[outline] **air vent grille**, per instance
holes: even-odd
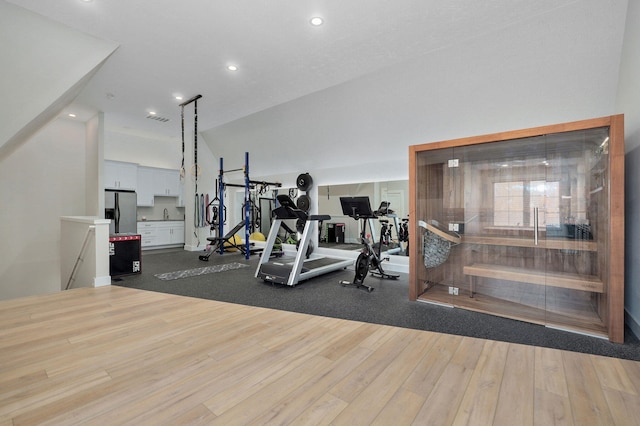
[[[156,115],[148,115],[146,118],[161,122],[168,122],[169,120],[169,118],[163,117]]]

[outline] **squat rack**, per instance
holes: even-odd
[[[244,201],[245,241],[245,259],[249,260],[250,252],[250,244],[249,240],[250,234],[250,213],[249,209],[250,201],[250,190],[257,185],[274,186],[281,187],[281,183],[275,182],[255,181],[250,179],[249,170],[249,152],[245,152],[245,164],[243,168],[236,169],[224,170],[222,156],[219,161],[220,165],[218,179],[220,197],[219,204],[219,212],[220,218],[218,226],[218,235],[224,235],[224,225],[225,219],[224,214],[224,191],[226,187],[231,187],[244,188]],[[235,172],[243,170],[244,178],[244,185],[238,184],[224,183],[223,178],[225,172]],[[222,243],[219,248],[220,254],[224,254],[224,247]]]

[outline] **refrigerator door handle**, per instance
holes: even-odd
[[[115,198],[115,210],[114,214],[115,228],[115,233],[119,233],[119,226],[120,214],[119,199],[119,195],[120,194],[116,193],[114,194]]]

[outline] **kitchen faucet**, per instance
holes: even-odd
[[[163,216],[163,220],[169,220],[169,216],[167,208],[164,208]]]

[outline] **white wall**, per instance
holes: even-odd
[[[0,105],[0,197],[2,207],[0,213],[0,299],[60,291],[60,216],[86,215],[88,209],[92,215],[99,202],[88,194],[88,185],[96,185],[100,180],[94,157],[99,154],[97,120],[90,129],[85,124],[56,118],[60,111],[74,98],[117,47],[116,43],[97,39],[0,0],[0,56],[3,62],[0,85],[3,101]]]
[[[161,139],[141,134],[126,133],[122,131],[110,130],[105,131],[104,158],[110,160],[130,162],[145,166],[175,169],[181,168],[183,155],[180,137],[180,123],[174,123],[167,126],[167,138]],[[194,156],[194,139],[189,107],[187,105],[185,115],[185,150],[184,154],[185,166],[185,177],[183,182],[185,190],[185,207],[179,208],[170,205],[172,200],[158,199],[158,203],[151,208],[138,208],[138,215],[150,218],[162,218],[162,211],[167,208],[171,217],[185,217],[185,248],[189,250],[197,250],[204,249],[207,244],[206,238],[211,235],[209,227],[202,227],[196,228],[194,222],[194,196],[196,192],[195,176],[193,172]],[[216,182],[219,166],[219,160],[213,154],[200,135],[198,141],[198,166],[199,172],[197,193],[208,193],[211,199],[215,196]],[[225,168],[235,168],[242,167],[244,163],[244,152],[234,158],[226,160]],[[241,173],[232,175],[237,178],[242,177]],[[105,122],[109,123],[109,115],[105,116]],[[178,134],[177,138],[171,135]],[[231,218],[228,223],[232,222]]]
[[[179,169],[181,164],[181,143],[178,139],[169,137],[162,139],[145,135],[139,135],[115,130],[105,130],[104,158],[108,160],[131,162],[146,166],[173,169]],[[180,132],[179,124],[167,128],[167,132],[178,133]],[[105,114],[105,124],[108,129],[109,115]]]
[[[628,11],[618,91],[617,106],[618,111],[625,114],[625,144],[626,149],[625,164],[625,261],[626,265],[625,278],[625,306],[627,315],[626,322],[634,331],[635,335],[640,336],[640,196],[638,192],[640,185],[640,118],[640,63],[640,28],[638,24],[640,20],[640,1],[630,1]]]
[[[86,124],[59,118],[43,128],[31,138],[18,146],[8,158],[0,158],[0,198],[2,205],[0,214],[0,300],[60,291],[60,216],[85,216],[86,183],[85,156]]]
[[[476,38],[429,53],[423,56],[217,127],[202,133],[215,156],[233,157],[240,150],[250,149],[253,158],[260,159],[252,163],[253,177],[281,178],[287,184],[300,172],[309,172],[320,185],[365,181],[398,180],[408,178],[408,145],[609,115],[614,112],[626,1],[606,2],[589,0],[576,3],[501,29],[488,28],[486,33]]]
[[[117,44],[92,37],[16,6],[0,0],[0,54],[3,62],[0,90],[4,98],[0,106],[0,155],[8,155],[4,151],[12,149],[30,135],[56,116],[59,111],[76,96],[109,55],[117,48]]]
[[[104,212],[104,197],[95,189],[104,187],[103,178],[103,173],[104,167],[103,163],[104,151],[104,113],[99,113],[86,123],[86,142],[85,146],[86,176],[85,185],[86,209],[85,214],[90,216],[103,217],[101,212]]]

